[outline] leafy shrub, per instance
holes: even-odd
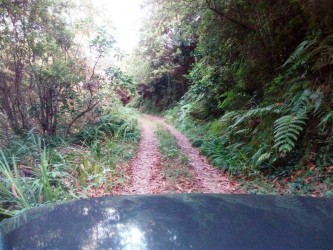
[[[92,124],[88,124],[81,129],[74,137],[74,143],[80,143],[86,145],[92,145],[94,142],[109,136],[116,137],[120,137],[131,140],[135,141],[139,136],[139,131],[137,127],[137,122],[135,114],[129,112],[124,109],[122,113],[114,113],[101,117],[96,123]]]
[[[66,200],[89,196],[91,189],[101,188],[108,193],[114,186],[119,184],[124,177],[114,169],[117,163],[128,160],[134,155],[136,144],[140,135],[137,125],[136,114],[131,110],[123,108],[119,113],[115,112],[103,118],[93,126],[88,125],[72,138],[48,137],[37,134],[31,131],[22,137],[13,137],[10,144],[0,152],[0,215],[11,216],[16,214],[25,209],[41,204]]]

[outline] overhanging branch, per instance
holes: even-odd
[[[247,30],[254,31],[256,31],[256,28],[253,26],[247,23],[237,19],[231,16],[230,16],[221,10],[216,7],[215,4],[213,4],[211,0],[206,0],[206,1],[208,8],[220,16],[226,19],[231,22],[236,24]]]

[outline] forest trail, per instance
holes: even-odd
[[[163,178],[159,175],[160,155],[158,149],[158,141],[157,137],[155,133],[156,129],[156,125],[152,122],[148,120],[141,116],[138,121],[141,129],[141,137],[139,146],[138,151],[136,156],[131,163],[128,175],[130,176],[130,182],[126,186],[123,194],[152,194],[154,187],[156,190],[158,184],[157,180]]]
[[[160,126],[167,129],[175,138],[182,151],[189,159],[190,172],[194,178],[194,183],[187,188],[181,188],[180,191],[186,193],[196,192],[205,193],[239,193],[237,185],[233,182],[224,174],[220,171],[212,167],[204,156],[200,155],[199,150],[193,147],[187,137],[170,125],[166,123],[164,119],[156,116],[148,115],[142,115],[139,119],[139,124],[141,128],[141,138],[137,154],[131,163],[127,173],[129,180],[122,191],[118,194],[157,194],[174,192],[167,188],[162,172],[161,161],[161,156],[158,147],[158,139],[155,133]],[[175,186],[180,186],[176,182]]]

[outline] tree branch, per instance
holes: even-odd
[[[253,26],[249,25],[249,24],[235,18],[230,16],[224,12],[218,9],[217,7],[213,6],[212,1],[210,0],[206,0],[206,1],[208,8],[220,16],[228,20],[229,21],[234,23],[238,25],[247,30],[254,31],[258,30]]]
[[[89,80],[91,81],[93,78],[95,74],[95,70],[97,65],[99,61],[102,56],[102,54],[98,54],[100,55],[98,56],[95,63],[93,67],[92,74],[93,75],[91,75]]]
[[[70,132],[70,130],[73,125],[77,120],[83,116],[88,112],[90,111],[95,107],[96,107],[99,102],[100,101],[98,101],[94,103],[93,104],[91,99],[88,106],[84,111],[83,111],[78,114],[71,122],[68,126],[67,129],[66,134],[68,135]]]

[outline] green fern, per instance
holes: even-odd
[[[329,108],[325,107],[324,107],[320,110],[321,112],[319,115],[320,121],[317,127],[321,129],[323,133],[326,129],[328,131],[330,135],[333,135],[333,126],[332,128],[333,120],[333,110]]]
[[[232,129],[235,128],[245,121],[251,118],[258,117],[262,117],[273,112],[274,112],[274,105],[272,105],[265,107],[261,108],[257,108],[246,111],[247,112],[242,111],[237,114],[238,115],[234,114],[232,118],[236,121],[228,128]]]
[[[307,118],[306,112],[301,114],[295,115],[289,115],[283,116],[275,121],[274,126],[274,131],[275,143],[274,147],[277,147],[279,150],[279,152],[289,152],[293,149],[298,138],[298,137],[302,131],[305,124],[307,123],[305,121]]]
[[[225,125],[228,124],[233,121],[238,114],[238,112],[234,111],[230,111],[232,112],[228,112],[222,116],[219,120],[219,122],[221,125]]]
[[[258,159],[256,163],[257,165],[261,165],[262,164],[271,158],[271,154],[272,154],[271,152],[267,152],[263,154],[258,158]]]
[[[317,48],[312,51],[311,53],[312,57],[317,59],[312,69],[315,70],[319,70],[325,67],[330,66],[333,64],[333,35],[331,34],[321,41]]]
[[[291,71],[295,70],[300,67],[305,65],[305,63],[309,61],[311,57],[310,51],[313,50],[314,45],[317,44],[317,40],[315,39],[311,40],[306,40],[304,41],[300,44],[298,46],[295,50],[286,61],[282,66],[283,67],[290,66]]]
[[[262,146],[252,157],[252,165],[255,167],[257,167],[261,165],[265,162],[268,161],[271,157],[272,152],[266,152],[267,146]]]
[[[324,96],[321,89],[320,88],[315,91],[311,91],[310,89],[306,89],[301,92],[300,92],[293,97],[289,103],[287,103],[286,109],[292,110],[291,111],[291,112],[299,114],[312,111],[317,112],[321,106],[323,102],[324,98]]]
[[[244,129],[241,129],[235,132],[236,135],[245,135],[250,133],[252,131],[248,128]]]

